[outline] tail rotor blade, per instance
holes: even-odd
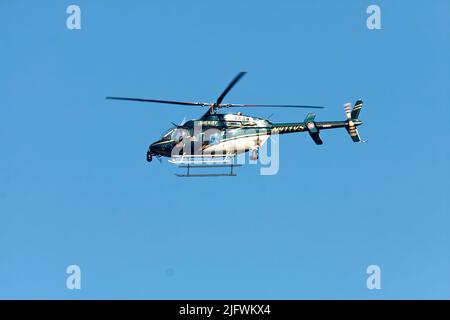
[[[350,103],[346,103],[345,106],[345,112],[347,119],[351,119],[351,105]]]

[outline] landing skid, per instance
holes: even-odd
[[[181,177],[213,177],[234,176],[238,175],[232,170],[236,167],[241,167],[242,165],[234,163],[236,155],[184,155],[180,156],[173,156],[169,162],[175,164],[180,168],[186,169],[186,174],[175,174],[176,176]],[[192,173],[191,170],[194,169],[207,169],[209,168],[229,168],[230,171],[223,173]]]

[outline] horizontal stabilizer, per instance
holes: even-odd
[[[310,131],[310,133],[309,131],[311,137],[317,146],[318,145],[322,145],[323,143],[323,142],[320,137],[319,132],[314,132],[314,133]]]
[[[307,124],[312,122],[313,123],[315,119],[316,115],[315,113],[308,113],[304,121]]]
[[[324,144],[320,137],[319,132],[314,121],[315,119],[316,114],[314,113],[308,113],[305,119],[305,124],[308,130],[311,137],[315,143],[315,144],[320,145]]]

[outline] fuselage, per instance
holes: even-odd
[[[195,120],[190,120],[179,126],[175,126],[170,129],[157,141],[150,145],[148,152],[151,155],[171,157],[173,155],[189,154],[198,155],[215,153],[224,154],[237,154],[257,149],[265,143],[271,134],[283,134],[308,131],[308,123],[304,122],[286,123],[273,123],[266,119],[242,115],[241,113],[233,114],[208,113],[199,119]],[[330,129],[348,126],[348,121],[331,121],[327,122],[313,122],[318,130]],[[363,122],[358,121],[354,123],[356,127]]]

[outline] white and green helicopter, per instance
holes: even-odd
[[[147,161],[151,162],[153,157],[170,157],[169,162],[176,164],[183,168],[187,168],[187,174],[176,174],[183,177],[200,176],[234,176],[233,167],[241,165],[235,163],[234,158],[239,154],[251,151],[250,159],[258,160],[258,150],[268,139],[272,134],[283,134],[307,131],[316,145],[323,145],[320,135],[321,130],[340,128],[346,128],[353,142],[366,142],[360,139],[357,127],[363,123],[358,118],[363,104],[363,100],[358,100],[352,109],[349,103],[345,104],[346,120],[317,122],[315,120],[316,113],[308,113],[303,122],[283,123],[273,123],[266,119],[243,115],[241,112],[224,114],[219,112],[220,109],[229,108],[269,107],[274,108],[304,108],[323,109],[321,106],[249,104],[238,104],[222,103],[225,97],[234,86],[247,72],[240,72],[230,83],[214,103],[200,102],[189,102],[122,97],[107,97],[107,99],[157,103],[204,107],[209,108],[201,118],[184,122],[179,125],[175,125],[163,134],[161,138],[149,146],[147,153]],[[225,174],[191,174],[189,168],[210,168],[212,167],[230,167],[232,172]]]

